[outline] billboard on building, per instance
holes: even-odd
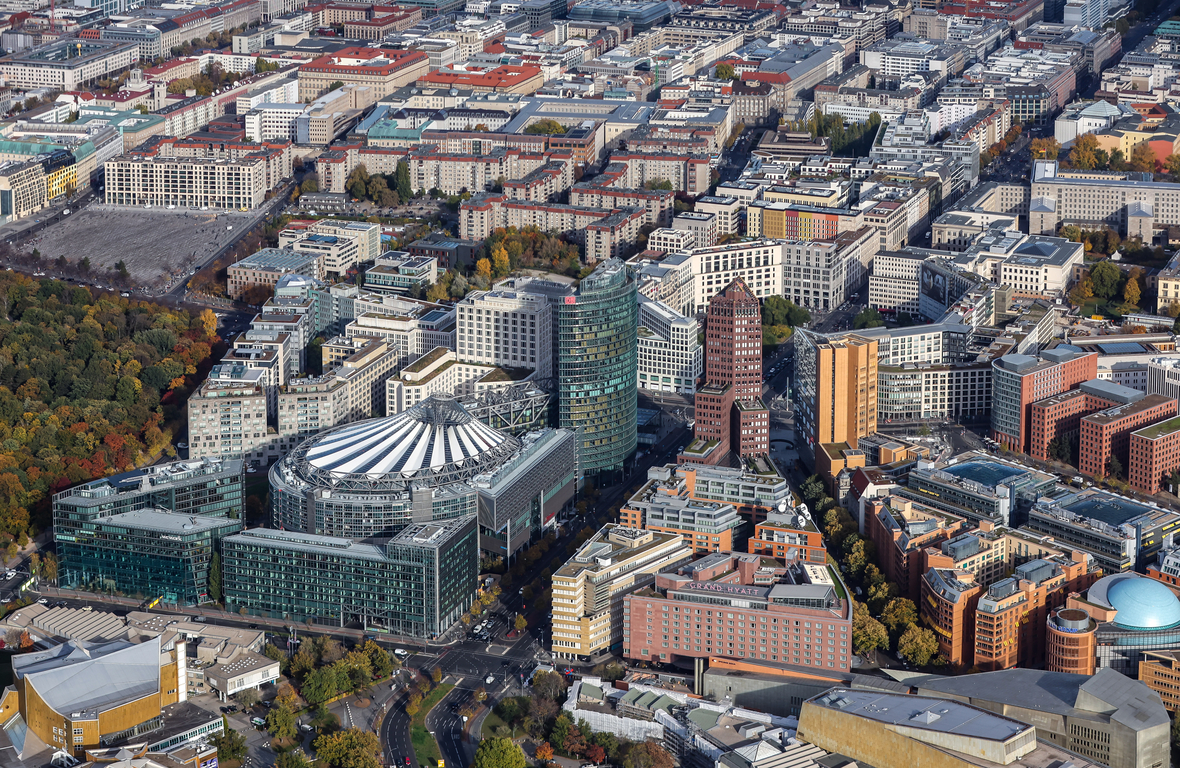
[[[920,268],[920,293],[945,307],[948,302],[948,275],[928,264],[923,264]]]

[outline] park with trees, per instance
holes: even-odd
[[[0,276],[0,548],[20,546],[50,525],[50,496],[64,488],[117,472],[127,471],[174,453],[171,440],[183,416],[187,396],[211,364],[214,350],[220,343],[215,315],[207,310],[197,315],[110,294],[99,294],[55,280],[36,280],[11,271]],[[45,556],[38,567],[49,565]]]

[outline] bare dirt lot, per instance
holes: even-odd
[[[53,225],[22,245],[23,250],[30,253],[36,248],[45,260],[54,260],[63,255],[72,263],[88,256],[93,271],[100,272],[112,269],[117,262],[124,261],[133,283],[151,290],[163,290],[174,277],[187,274],[195,264],[202,263],[241,233],[256,218],[254,213],[131,208],[101,205],[90,205]]]

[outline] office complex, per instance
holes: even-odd
[[[1038,498],[1028,511],[1025,526],[1030,532],[1050,536],[1061,546],[1068,546],[1087,552],[1107,574],[1145,569],[1161,550],[1166,539],[1180,527],[1180,513],[1137,501],[1096,488],[1088,488],[1080,491]]]
[[[299,101],[309,102],[319,97],[336,84],[363,86],[373,89],[374,103],[399,88],[414,82],[428,71],[428,55],[420,51],[413,51],[351,47],[318,58],[298,67]]]
[[[686,565],[658,573],[653,587],[633,592],[624,598],[624,656],[630,659],[666,663],[678,660],[720,657],[763,659],[807,667],[847,671],[850,655],[852,606],[834,568],[789,561],[780,562],[763,555],[718,551]]]
[[[638,363],[638,388],[653,392],[669,392],[693,396],[702,373],[702,348],[698,338],[699,330],[696,320],[686,317],[662,302],[639,295],[637,359]]]
[[[68,533],[82,522],[146,508],[164,508],[180,514],[238,518],[244,509],[243,482],[244,463],[237,459],[218,457],[154,465],[84,483],[53,495],[54,534]]]
[[[575,287],[547,280],[519,279],[513,282],[516,290],[545,296],[553,312],[553,348],[551,353],[555,370],[558,425],[580,433],[579,470],[584,477],[599,477],[606,484],[619,475],[637,443],[637,342],[638,322],[636,282],[622,261],[612,260],[602,264]]]
[[[688,480],[696,477],[694,472],[675,469],[671,467],[652,467],[648,472],[648,482],[619,509],[619,523],[632,528],[681,535],[695,553],[738,550],[744,539],[743,531],[749,532],[735,504],[710,500],[696,496]]]
[[[633,633],[633,629],[625,626],[624,598],[628,593],[652,583],[657,573],[692,560],[693,550],[679,534],[646,531],[608,523],[579,547],[573,557],[555,571],[552,578],[552,636],[551,652],[558,658],[585,660],[606,651],[617,652]]]
[[[210,516],[179,514],[163,509],[144,508],[97,518],[80,524],[70,534],[57,534],[58,554],[62,561],[58,582],[63,587],[122,594],[140,598],[159,598],[168,604],[188,606],[215,601],[209,590],[209,571],[211,558],[222,538],[243,529],[241,520]]]
[[[907,493],[927,504],[962,517],[978,525],[986,521],[996,526],[1016,524],[1025,510],[1041,496],[1051,490],[1059,478],[1055,475],[981,453],[969,452],[944,462],[921,462],[909,472]]]
[[[829,478],[837,475],[843,463],[843,451],[855,448],[858,438],[874,433],[877,425],[878,340],[852,334],[834,338],[800,330],[796,332],[795,397],[796,433],[801,442],[799,453],[803,461]]]
[[[1129,450],[1129,463],[1127,467],[1127,477],[1132,487],[1149,495],[1157,494],[1165,484],[1171,485],[1170,475],[1180,466],[1180,419],[1174,418],[1131,432]]]
[[[992,365],[992,398],[991,437],[1005,447],[1019,453],[1028,452],[1031,440],[1031,411],[1033,403],[1068,391],[1087,381],[1097,378],[1097,355],[1083,353],[1079,348],[1065,346],[1043,351],[1039,358],[1021,354],[1008,354],[995,360]]]
[[[140,59],[139,45],[131,43],[89,39],[62,39],[34,49],[7,56],[0,63],[0,75],[10,87],[32,90],[42,88],[71,91],[76,90],[132,68]]]
[[[762,382],[761,314],[759,300],[742,279],[738,278],[709,300],[705,336],[705,384],[696,392],[694,440],[681,455],[681,460],[697,463],[720,464],[727,462],[730,451],[742,458],[769,454],[769,413],[761,399]]]
[[[1029,233],[1053,235],[1062,224],[1075,224],[1088,228],[1109,226],[1125,238],[1140,237],[1145,243],[1153,241],[1157,229],[1180,223],[1180,187],[1171,183],[1139,180],[1136,174],[1107,172],[1099,173],[1063,169],[1054,161],[1037,160],[1033,165],[1029,214]]]
[[[1103,476],[1108,473],[1121,474],[1116,468],[1126,471],[1131,465],[1130,449],[1131,433],[1141,428],[1177,416],[1177,401],[1162,395],[1144,395],[1131,402],[1115,405],[1102,411],[1082,417],[1080,421],[1078,460],[1078,470],[1093,476]]]
[[[410,525],[388,540],[372,543],[284,530],[252,529],[222,540],[226,609],[247,611],[260,615],[339,626],[354,622],[402,636],[431,639],[448,629],[473,602],[478,574],[478,530],[473,516]]]

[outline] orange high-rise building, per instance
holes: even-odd
[[[856,446],[858,439],[877,431],[877,415],[878,341],[851,333],[838,338],[830,338],[799,329],[795,335],[796,360],[795,395],[796,432],[804,442],[798,449],[805,462],[814,459],[813,468],[830,482],[843,468],[865,464]]]

